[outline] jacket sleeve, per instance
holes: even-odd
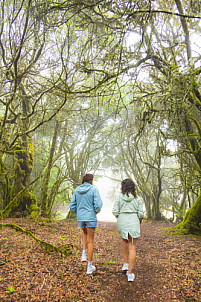
[[[143,207],[142,200],[143,199],[139,198],[138,205],[138,211],[137,212],[138,218],[143,218],[144,216],[144,212]]]
[[[76,214],[77,212],[77,208],[76,195],[75,190],[71,199],[70,206],[70,210]]]
[[[118,216],[120,213],[120,200],[119,196],[118,196],[113,207],[112,213],[114,216]]]
[[[95,188],[94,195],[94,209],[96,214],[100,212],[103,204],[99,193],[98,189]]]

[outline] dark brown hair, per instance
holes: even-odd
[[[85,182],[87,182],[91,184],[92,184],[93,178],[93,174],[89,174],[89,173],[85,175],[84,176],[82,180],[82,184]]]
[[[132,193],[132,194],[136,199],[137,197],[136,189],[135,187],[135,183],[129,178],[124,179],[121,183],[121,191],[124,196],[126,194],[128,197],[128,193]]]

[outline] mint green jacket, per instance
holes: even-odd
[[[144,217],[144,213],[142,201],[140,197],[134,198],[134,197],[131,193],[127,194],[129,195],[128,197],[126,193],[125,195],[121,193],[120,193],[115,202],[112,212],[114,216],[118,216],[122,213],[133,213],[137,214],[138,218],[142,218]]]
[[[134,198],[134,196],[130,193],[129,192],[128,196],[121,193],[120,193],[115,202],[112,212],[117,218],[117,225],[118,231],[121,237],[124,239],[128,240],[129,236],[129,234],[132,238],[136,238],[140,237],[140,218],[144,218],[144,213],[142,201],[140,197]]]

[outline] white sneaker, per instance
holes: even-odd
[[[128,263],[124,263],[122,269],[124,271],[128,271],[129,269],[129,264]]]
[[[88,274],[92,274],[96,269],[96,267],[92,265],[87,267],[87,272],[86,273]]]
[[[135,278],[135,277],[134,273],[128,274],[127,272],[126,276],[127,274],[128,280],[129,282],[133,282]]]
[[[87,258],[86,254],[82,254],[81,261],[82,262],[87,262]]]

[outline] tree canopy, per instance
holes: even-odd
[[[201,128],[200,51],[201,9],[199,1],[174,0],[160,1],[88,0],[52,1],[42,0],[26,1],[3,0],[1,4],[0,43],[0,158],[1,216],[13,215],[52,216],[53,207],[61,200],[69,202],[72,191],[87,171],[97,171],[104,167],[108,167],[115,173],[122,171],[124,175],[132,178],[136,181],[139,193],[143,196],[148,218],[162,219],[162,210],[167,209],[176,213],[178,219],[185,219],[178,227],[192,233],[201,233],[201,193],[200,189],[201,169]]]

